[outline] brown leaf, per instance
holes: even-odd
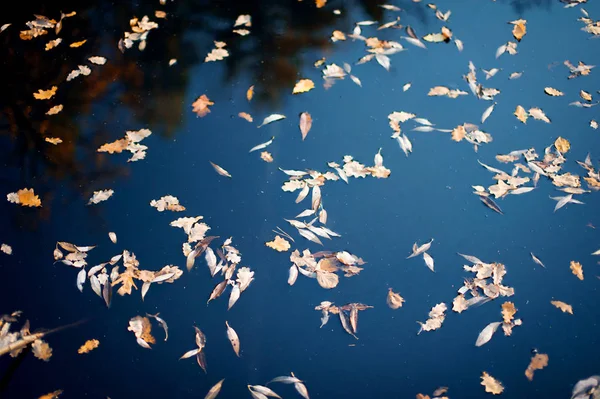
[[[316,273],[317,281],[320,286],[326,289],[330,289],[335,288],[338,284],[339,281],[339,277],[334,273],[326,272],[319,270],[318,269]]]
[[[279,252],[284,252],[290,249],[290,243],[286,240],[278,235],[277,235],[273,241],[268,242],[267,241],[265,245]]]
[[[39,197],[35,194],[33,189],[22,189],[14,193],[9,193],[7,196],[8,201],[12,203],[16,203],[22,206],[37,207],[41,207],[41,201]]]
[[[451,133],[452,140],[458,142],[462,141],[466,134],[466,131],[463,125],[460,125],[453,129]]]
[[[55,145],[59,144],[63,142],[62,139],[58,138],[50,137],[45,137],[45,141],[54,145]]]
[[[261,159],[266,162],[269,163],[273,162],[273,159],[272,154],[266,151],[262,151],[260,155]]]
[[[254,85],[253,85],[249,87],[246,93],[247,100],[250,101],[252,100],[254,93]]]
[[[107,152],[110,154],[116,153],[120,153],[127,148],[129,144],[128,140],[124,138],[125,139],[120,139],[110,143],[107,143],[101,146],[97,151],[100,152]]]
[[[566,313],[573,314],[573,311],[572,306],[564,302],[555,300],[550,302],[552,303],[551,304]]]
[[[210,109],[207,107],[214,105],[214,102],[210,101],[208,97],[204,94],[198,98],[192,105],[193,109],[193,112],[197,114],[199,117],[203,117],[210,113]]]
[[[502,306],[502,310],[501,312],[503,317],[504,323],[511,323],[517,310],[515,307],[514,303],[510,302],[504,302]]]
[[[554,88],[550,87],[545,87],[544,91],[547,95],[552,96],[563,96],[564,94],[564,93]]]
[[[210,161],[209,161],[215,170],[219,175],[231,178],[232,177],[229,172],[220,166]]]
[[[239,117],[244,119],[249,122],[253,122],[253,119],[251,115],[245,112],[240,112],[238,115]]]
[[[240,345],[240,341],[238,336],[235,330],[231,327],[230,326],[226,320],[227,335],[228,339],[229,339],[233,349],[237,356],[239,357]]]
[[[307,92],[313,89],[315,86],[313,81],[309,79],[302,79],[298,81],[293,89],[293,94],[297,94]]]
[[[321,8],[325,6],[327,2],[327,0],[315,0],[316,6],[317,8]]]
[[[570,145],[569,141],[561,137],[559,137],[555,140],[554,144],[557,150],[563,154],[569,151],[570,147]]]
[[[100,342],[95,339],[94,339],[86,341],[78,350],[78,353],[81,354],[89,353],[91,351],[95,349],[99,346]]]
[[[527,123],[526,122],[528,118],[528,115],[525,109],[520,105],[518,105],[515,110],[514,114],[517,118],[519,120],[523,123]]]
[[[393,292],[392,288],[389,288],[387,298],[387,302],[388,306],[392,309],[397,309],[401,307],[405,301],[400,295],[401,294]]]
[[[45,51],[48,51],[54,48],[59,45],[62,41],[62,38],[57,38],[57,39],[49,41],[45,46]]]
[[[38,339],[33,342],[32,347],[34,356],[39,359],[45,361],[49,361],[52,355],[52,350],[48,344],[44,341],[40,339]]]
[[[540,370],[546,367],[548,363],[549,358],[547,354],[540,354],[538,353],[532,358],[525,372],[525,374],[529,381],[533,380],[535,370]]]
[[[495,395],[497,394],[501,394],[503,392],[504,388],[500,382],[492,377],[488,373],[484,371],[481,377],[482,380],[481,385],[485,386],[485,391],[489,393],[491,393]]]
[[[53,107],[49,109],[46,113],[46,115],[53,115],[57,114],[63,110],[63,105],[61,104],[59,105],[53,106]]]
[[[514,21],[510,22],[514,25],[512,33],[514,37],[517,41],[521,41],[521,40],[524,36],[526,33],[526,22],[528,21],[524,20],[521,19],[519,20]]]
[[[37,399],[58,399],[59,397],[63,392],[63,390],[57,390],[55,391],[41,396]]]
[[[33,93],[34,98],[40,100],[44,100],[52,98],[55,94],[57,90],[57,86],[52,86],[52,88],[47,90],[43,90],[39,89],[37,93]]]
[[[301,131],[302,137],[303,141],[306,137],[312,126],[312,119],[311,115],[307,112],[303,112],[300,116],[300,121],[299,126]]]
[[[80,47],[88,41],[86,40],[82,40],[84,41],[75,42],[70,44],[69,47],[73,48],[77,48]]]
[[[540,108],[533,107],[535,108],[529,108],[528,112],[530,116],[537,120],[541,120],[547,123],[551,123],[551,121]]]
[[[584,280],[583,270],[582,267],[581,263],[575,261],[571,261],[570,264],[570,268],[573,274],[580,280]]]
[[[592,95],[590,93],[583,90],[580,90],[580,94],[581,98],[587,101],[591,102],[592,100]]]

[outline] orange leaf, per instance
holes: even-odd
[[[540,370],[547,366],[549,358],[547,354],[540,354],[538,353],[532,358],[525,372],[525,374],[529,381],[533,381],[534,371],[536,370]]]
[[[301,80],[297,82],[293,90],[293,94],[303,93],[312,90],[315,86],[313,81],[309,79],[301,79]]]
[[[85,44],[87,40],[82,40],[84,41],[75,42],[70,44],[71,49],[72,48],[76,48],[80,47],[84,44]]]
[[[127,148],[128,144],[129,144],[127,139],[120,139],[111,143],[107,143],[101,146],[97,151],[100,152],[107,152],[111,154],[116,153],[120,153],[125,149]]]
[[[36,207],[41,207],[41,201],[39,197],[34,194],[34,189],[22,189],[14,193],[9,193],[7,196],[8,201],[10,202],[19,204],[23,206]]]
[[[52,86],[52,88],[48,90],[43,90],[39,89],[37,93],[33,93],[34,98],[39,100],[43,100],[52,98],[55,94],[57,90],[57,86]]]
[[[203,117],[209,113],[210,113],[210,109],[207,107],[214,105],[214,102],[210,101],[208,97],[204,94],[201,96],[192,104],[193,108],[193,112],[195,112],[199,117]]]
[[[279,252],[284,252],[290,249],[290,243],[286,240],[278,235],[277,235],[273,241],[269,242],[268,241],[265,245]]]
[[[583,270],[582,267],[581,263],[575,261],[571,261],[570,264],[570,268],[572,272],[578,279],[583,280],[584,280]]]
[[[100,343],[98,340],[94,339],[90,340],[87,340],[78,350],[78,354],[83,354],[88,353],[98,347]]]

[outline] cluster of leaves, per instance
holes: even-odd
[[[343,306],[335,306],[331,301],[323,301],[314,309],[322,312],[321,325],[321,329],[329,320],[329,314],[338,314],[343,329],[350,335],[357,339],[359,338],[356,335],[358,327],[358,320],[359,312],[374,307],[360,303],[350,303]]]
[[[300,256],[300,251],[296,250],[290,255],[290,260],[292,264],[289,271],[288,284],[293,285],[296,281],[298,273],[310,278],[314,278],[322,288],[329,289],[335,288],[339,282],[339,276],[335,273],[339,271],[343,272],[345,277],[351,277],[357,275],[363,270],[360,266],[366,264],[362,259],[345,251],[335,252],[322,251],[313,254],[306,248]]]

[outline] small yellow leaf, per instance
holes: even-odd
[[[55,94],[57,90],[57,86],[52,86],[52,88],[48,90],[43,90],[39,89],[37,93],[33,93],[34,98],[40,100],[44,100],[52,98]]]
[[[279,252],[284,252],[290,249],[290,243],[286,240],[278,235],[277,235],[274,240],[266,243],[265,245]]]
[[[554,88],[550,87],[545,87],[544,91],[547,95],[554,96],[564,96],[564,93]]]
[[[299,81],[298,81],[293,89],[293,94],[303,93],[312,90],[315,86],[313,81],[309,79],[303,79]]]
[[[514,114],[517,118],[519,120],[523,123],[527,123],[526,122],[528,118],[528,115],[525,109],[520,105],[518,105],[515,110]]]
[[[269,152],[265,151],[263,152],[261,152],[260,156],[262,160],[268,163],[269,163],[273,162],[273,158],[271,154]]]
[[[91,351],[95,349],[99,346],[100,342],[95,339],[94,339],[86,341],[78,350],[78,353],[81,354],[89,353]]]
[[[555,300],[550,303],[559,309],[563,312],[571,314],[573,314],[573,310],[571,305],[564,303],[566,302],[558,301]]]
[[[203,117],[210,113],[210,109],[207,107],[214,105],[214,102],[210,101],[208,97],[204,94],[198,98],[192,105],[193,109],[193,112],[197,114],[199,117]]]
[[[80,47],[88,41],[86,40],[82,40],[84,41],[75,42],[70,44],[69,46],[72,48],[76,48]]]
[[[570,264],[570,268],[572,272],[578,279],[583,280],[584,280],[583,270],[582,267],[581,263],[575,261],[571,261]]]
[[[253,85],[249,87],[246,93],[247,100],[250,101],[252,100],[254,93],[254,85]]]
[[[53,107],[49,109],[46,113],[46,115],[53,115],[57,114],[63,110],[63,105],[61,104],[59,105],[53,106]]]
[[[554,144],[556,148],[559,152],[563,154],[569,151],[570,147],[570,145],[569,141],[561,137],[558,137],[555,142]]]

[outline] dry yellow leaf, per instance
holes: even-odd
[[[290,243],[286,240],[278,235],[277,235],[273,241],[269,242],[268,241],[265,245],[279,252],[284,252],[290,249]]]
[[[63,110],[63,105],[61,104],[59,105],[57,105],[49,109],[46,113],[46,115],[53,115],[57,114]]]
[[[78,353],[81,354],[89,353],[91,351],[95,349],[99,346],[100,342],[95,339],[91,339],[93,340],[88,340],[78,349]]]
[[[547,354],[540,354],[538,353],[532,358],[525,372],[525,374],[529,381],[533,380],[535,370],[540,370],[547,366],[549,358]]]
[[[315,86],[313,81],[309,79],[300,79],[302,80],[298,81],[293,89],[293,94],[303,93],[312,90]]]
[[[101,152],[107,152],[111,154],[116,153],[120,153],[127,148],[129,144],[127,139],[120,139],[113,142],[104,144],[96,151]]]
[[[54,145],[56,145],[62,143],[62,139],[53,137],[45,137],[45,141],[50,143]]]
[[[515,307],[514,303],[510,302],[504,302],[502,306],[502,311],[501,311],[503,318],[504,323],[511,323],[517,310]]]
[[[571,314],[573,314],[573,310],[571,305],[565,303],[565,302],[555,300],[550,303],[559,309],[563,312]]]
[[[204,94],[198,98],[192,105],[193,109],[193,112],[197,114],[199,117],[203,117],[210,113],[210,109],[207,107],[214,105],[214,102],[210,101],[208,97]]]
[[[545,87],[544,91],[547,95],[554,96],[563,96],[564,94],[564,93],[554,88],[550,87]]]
[[[155,13],[155,17],[158,18],[166,18],[166,12],[160,10],[156,10]]]
[[[332,32],[332,35],[331,40],[334,42],[338,41],[342,41],[346,40],[346,36],[345,35],[342,31],[336,30]]]
[[[270,152],[264,151],[265,152],[261,152],[260,156],[262,160],[268,163],[269,163],[273,162],[273,158]]]
[[[57,86],[52,86],[52,88],[48,90],[43,90],[39,89],[37,93],[33,93],[34,98],[40,100],[44,100],[52,98],[55,94],[57,90]]]
[[[251,115],[245,112],[240,112],[238,115],[239,117],[244,119],[249,122],[253,122],[253,119]]]
[[[36,207],[41,207],[41,201],[39,197],[34,194],[34,189],[22,189],[14,193],[9,193],[7,196],[7,200],[12,203],[16,203],[23,206]]]
[[[49,361],[52,355],[52,350],[50,346],[44,341],[40,339],[38,339],[33,342],[32,347],[34,356],[39,359],[45,361]]]
[[[460,125],[453,129],[451,135],[453,140],[457,142],[460,142],[465,137],[466,133],[466,131],[463,125]]]
[[[72,48],[76,48],[80,47],[88,41],[86,40],[82,40],[82,41],[71,43],[69,46]]]
[[[578,279],[583,280],[584,280],[583,270],[582,267],[581,263],[575,261],[571,261],[570,264],[570,268],[572,272]]]
[[[509,23],[514,25],[512,33],[513,33],[514,38],[518,41],[520,41],[526,33],[526,25],[527,21],[523,19],[517,19],[519,20],[510,21]]]
[[[387,302],[388,306],[392,309],[397,309],[401,307],[405,301],[400,295],[401,294],[393,292],[392,288],[389,288],[387,298]]]
[[[559,152],[564,154],[564,153],[568,152],[570,148],[570,144],[569,141],[561,137],[558,137],[555,141],[554,145]]]
[[[317,8],[321,8],[325,6],[327,2],[327,0],[315,0],[316,6]]]
[[[58,399],[59,397],[63,392],[63,390],[57,390],[55,391],[41,396],[37,399]]]
[[[45,46],[45,51],[48,51],[54,48],[59,45],[62,41],[62,39],[61,38],[57,38],[57,39],[49,41]]]
[[[587,101],[592,101],[592,95],[590,93],[583,90],[580,90],[580,94],[581,98]]]
[[[247,100],[250,101],[252,100],[254,93],[254,85],[253,85],[249,87],[246,93]]]
[[[527,123],[526,122],[528,118],[528,114],[524,108],[520,105],[518,105],[515,110],[514,114],[517,118],[519,120],[523,123]]]
[[[482,380],[481,385],[485,386],[485,391],[489,393],[491,393],[495,395],[497,394],[501,394],[503,392],[504,388],[501,383],[484,371],[481,377]]]

